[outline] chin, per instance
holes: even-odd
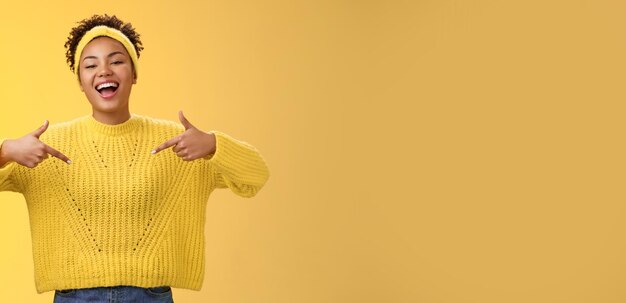
[[[92,110],[96,112],[105,113],[111,114],[118,113],[124,110],[125,108],[124,106],[117,104],[104,105],[102,104],[93,104],[92,102],[91,107],[92,105]]]

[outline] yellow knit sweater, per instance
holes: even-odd
[[[68,156],[73,161],[70,165],[51,157],[32,169],[11,162],[0,169],[0,191],[13,191],[23,193],[29,210],[36,285],[38,293],[52,290],[126,285],[152,287],[163,285],[198,290],[202,286],[204,271],[204,231],[206,203],[214,188],[228,188],[242,197],[253,197],[267,181],[269,174],[266,164],[256,148],[216,131],[217,148],[213,157],[185,162],[168,149],[152,156],[151,150],[167,140],[184,132],[184,127],[177,123],[133,114],[130,120],[118,125],[101,124],[90,116],[51,126],[39,139]]]

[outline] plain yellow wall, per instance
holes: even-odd
[[[131,97],[132,112],[174,120],[182,108],[192,123],[205,130],[217,129],[256,145],[268,162],[272,177],[258,196],[248,201],[225,191],[216,191],[208,202],[206,236],[207,269],[201,292],[174,289],[175,302],[270,303],[314,303],[604,302],[626,302],[626,146],[624,139],[626,104],[626,5],[613,1],[457,1],[449,0],[427,1],[40,1],[23,0],[4,3],[0,15],[0,136],[15,138],[35,129],[47,119],[56,124],[89,113],[90,108],[65,63],[63,44],[73,23],[95,13],[115,14],[137,27],[146,48],[140,57],[140,77]],[[22,195],[0,193],[0,296],[3,302],[52,302],[52,293],[35,293],[28,216]]]

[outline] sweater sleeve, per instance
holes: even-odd
[[[223,188],[228,187],[236,194],[243,197],[253,197],[264,185],[269,177],[269,170],[264,160],[258,151],[252,146],[244,142],[239,141],[221,132],[214,131],[216,139],[216,151],[209,160],[211,164],[213,173],[213,178],[218,188]]]
[[[13,177],[12,173],[14,169],[17,164],[14,162],[10,162],[1,167],[0,168],[0,191],[9,191],[18,192],[18,188],[16,183]],[[2,147],[2,145],[6,139],[0,139],[0,150]]]

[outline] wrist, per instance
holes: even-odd
[[[213,132],[209,132],[208,134],[210,139],[211,144],[210,142],[211,149],[210,147],[209,155],[211,155],[215,154],[216,150],[216,140],[217,140],[215,135]]]
[[[11,159],[6,151],[6,145],[10,140],[9,141],[8,139],[1,142],[0,143],[0,167],[2,167],[6,164],[11,161]]]

